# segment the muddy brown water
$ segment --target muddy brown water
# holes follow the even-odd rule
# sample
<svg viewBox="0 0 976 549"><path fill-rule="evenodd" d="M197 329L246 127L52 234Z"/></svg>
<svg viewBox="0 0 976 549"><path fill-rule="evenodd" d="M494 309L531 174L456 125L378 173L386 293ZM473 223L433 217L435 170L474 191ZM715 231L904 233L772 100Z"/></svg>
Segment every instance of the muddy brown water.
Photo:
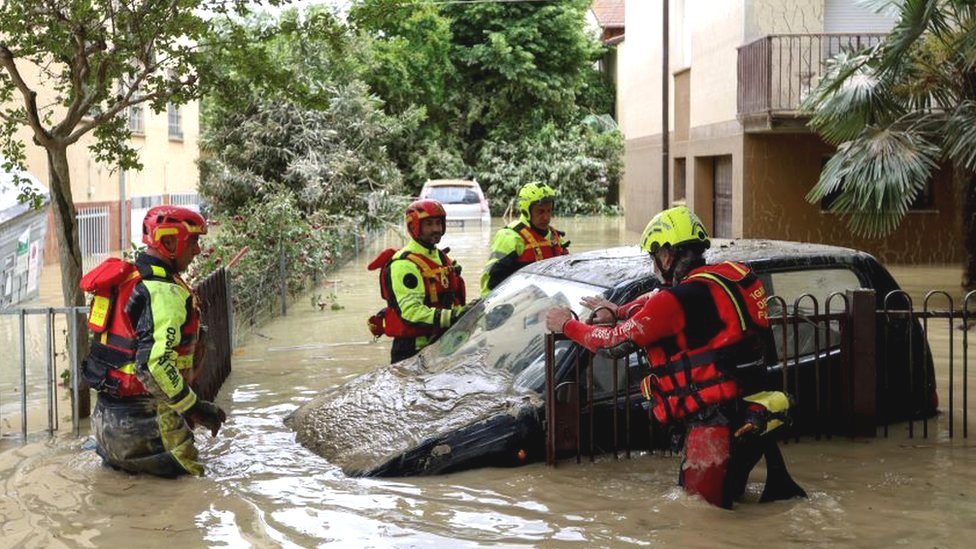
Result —
<svg viewBox="0 0 976 549"><path fill-rule="evenodd" d="M388 361L389 342L371 342L363 319L380 307L375 274L364 269L372 254L366 252L333 275L327 283L292 306L287 317L277 319L254 334L236 354L233 372L217 399L231 417L216 439L197 435L209 475L172 481L123 474L104 468L86 442L87 424L80 439L65 434L24 444L8 436L0 441L0 547L628 547L970 547L976 530L976 450L972 441L960 437L961 384L955 381L956 439L944 436L948 413L930 423L931 439L907 439L903 426L894 427L890 439L803 440L783 447L793 475L809 491L810 499L761 505L744 503L731 512L713 508L674 487L678 457L641 454L629 460L606 458L551 468L539 463L513 469L482 469L435 477L392 479L347 478L336 467L300 446L281 420L304 402ZM620 219L563 219L557 224L568 232L576 251L636 241L637 235L623 230ZM452 247L473 293L486 255L491 231L469 228L451 231L442 243ZM947 288L958 297L958 267L892 267L896 277L914 296L929 288ZM947 410L947 342L952 330L932 324L930 332L939 370L941 409ZM321 309L314 303L334 292L341 310ZM756 498L761 488L761 466L750 481L749 495ZM392 236L373 243L372 251L400 243ZM49 276L44 285L57 291Z"/></svg>

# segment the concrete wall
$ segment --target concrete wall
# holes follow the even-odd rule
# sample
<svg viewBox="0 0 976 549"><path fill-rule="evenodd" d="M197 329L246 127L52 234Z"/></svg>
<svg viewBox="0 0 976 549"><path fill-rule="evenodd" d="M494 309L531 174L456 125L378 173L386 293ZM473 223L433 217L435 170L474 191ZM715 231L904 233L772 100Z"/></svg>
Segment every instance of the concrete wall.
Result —
<svg viewBox="0 0 976 549"><path fill-rule="evenodd" d="M691 33L691 102L690 123L692 127L709 125L736 119L737 49L742 43L742 3L735 1L685 0L686 6L695 17L686 27Z"/></svg>
<svg viewBox="0 0 976 549"><path fill-rule="evenodd" d="M743 0L743 37L745 44L767 34L789 34L820 33L824 32L824 0Z"/></svg>

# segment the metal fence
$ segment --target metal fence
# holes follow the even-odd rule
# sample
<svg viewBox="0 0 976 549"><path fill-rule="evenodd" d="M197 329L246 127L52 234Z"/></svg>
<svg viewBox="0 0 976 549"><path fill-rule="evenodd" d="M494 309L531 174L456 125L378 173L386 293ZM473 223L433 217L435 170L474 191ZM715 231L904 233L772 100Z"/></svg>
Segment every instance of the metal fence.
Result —
<svg viewBox="0 0 976 549"><path fill-rule="evenodd" d="M0 432L7 434L19 433L22 440L27 440L29 435L40 433L52 434L59 429L59 398L70 394L73 434L79 434L80 418L87 416L87 411L78 410L79 390L85 390L79 384L80 359L73 343L78 330L87 330L86 321L88 307L35 308L0 309L0 343L7 351L0 361ZM230 275L223 267L195 286L202 312L201 323L207 327L206 334L200 341L201 354L197 358L190 378L192 387L202 398L213 400L231 370L233 313L230 306L231 300Z"/></svg>
<svg viewBox="0 0 976 549"><path fill-rule="evenodd" d="M257 329L274 317L287 315L288 307L295 297L303 294L324 282L331 269L316 270L306 277L296 278L293 274L284 253L278 256L276 265L269 265L259 277L249 277L247 281L235 280L235 290L233 304L233 335L235 345L243 341ZM345 258L357 256L364 245L368 234L345 227L325 227L320 230L335 232L332 266L341 264Z"/></svg>
<svg viewBox="0 0 976 549"><path fill-rule="evenodd" d="M3 428L13 430L16 425L25 441L29 433L44 431L50 434L59 429L58 394L67 388L72 396L72 429L77 434L79 425L77 376L61 376L60 371L77 371L71 366L78 363L73 343L78 329L84 329L87 307L63 307L59 308L20 308L0 310L0 339L5 350L0 371L0 413ZM40 415L45 409L47 414Z"/></svg>
<svg viewBox="0 0 976 549"><path fill-rule="evenodd" d="M790 305L776 295L768 299L772 337L766 344L768 358L758 380L754 371L747 384L756 389L783 389L795 399L790 437L799 442L801 437L866 436L951 439L968 435L970 385L976 384L969 376L970 330L976 305L976 291L966 295L958 309L947 292L929 291L921 307L915 307L908 293L897 291L878 299L871 290L860 290L830 295L822 303L807 293ZM589 456L591 460L604 452L629 457L632 451L671 452L669 428L651 419L639 389L640 381L651 371L642 351L614 361L580 349L570 364L555 364L555 343L565 338L560 334L546 335L546 388L545 403L547 463L554 466L559 458Z"/></svg>

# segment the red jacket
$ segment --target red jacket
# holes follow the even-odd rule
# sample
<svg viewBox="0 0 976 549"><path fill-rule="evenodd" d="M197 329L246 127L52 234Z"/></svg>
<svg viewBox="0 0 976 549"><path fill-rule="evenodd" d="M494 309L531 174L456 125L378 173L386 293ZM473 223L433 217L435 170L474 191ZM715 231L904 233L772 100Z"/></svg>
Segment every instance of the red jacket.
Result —
<svg viewBox="0 0 976 549"><path fill-rule="evenodd" d="M677 285L646 295L619 307L618 314L626 320L613 327L599 327L572 320L565 324L565 335L593 352L632 344L644 349L651 365L648 388L652 396L654 416L661 422L681 419L704 408L736 398L740 395L738 383L729 373L736 364L757 360L762 357L761 332L768 329L765 292L760 280L745 265L726 262L716 265L708 265L695 269Z"/></svg>

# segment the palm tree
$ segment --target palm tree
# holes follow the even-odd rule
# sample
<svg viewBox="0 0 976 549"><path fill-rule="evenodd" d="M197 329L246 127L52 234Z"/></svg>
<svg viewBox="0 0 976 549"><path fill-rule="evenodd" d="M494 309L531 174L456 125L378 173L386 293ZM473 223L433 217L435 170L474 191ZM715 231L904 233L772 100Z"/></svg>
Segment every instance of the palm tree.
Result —
<svg viewBox="0 0 976 549"><path fill-rule="evenodd" d="M949 166L961 200L966 252L963 286L969 289L976 287L976 3L972 0L874 0L876 9L897 9L900 21L877 47L841 53L832 59L823 78L803 106L812 113L810 126L837 149L806 198L812 203L836 193L831 210L845 215L850 229L858 236L884 236L895 230L936 169Z"/></svg>

